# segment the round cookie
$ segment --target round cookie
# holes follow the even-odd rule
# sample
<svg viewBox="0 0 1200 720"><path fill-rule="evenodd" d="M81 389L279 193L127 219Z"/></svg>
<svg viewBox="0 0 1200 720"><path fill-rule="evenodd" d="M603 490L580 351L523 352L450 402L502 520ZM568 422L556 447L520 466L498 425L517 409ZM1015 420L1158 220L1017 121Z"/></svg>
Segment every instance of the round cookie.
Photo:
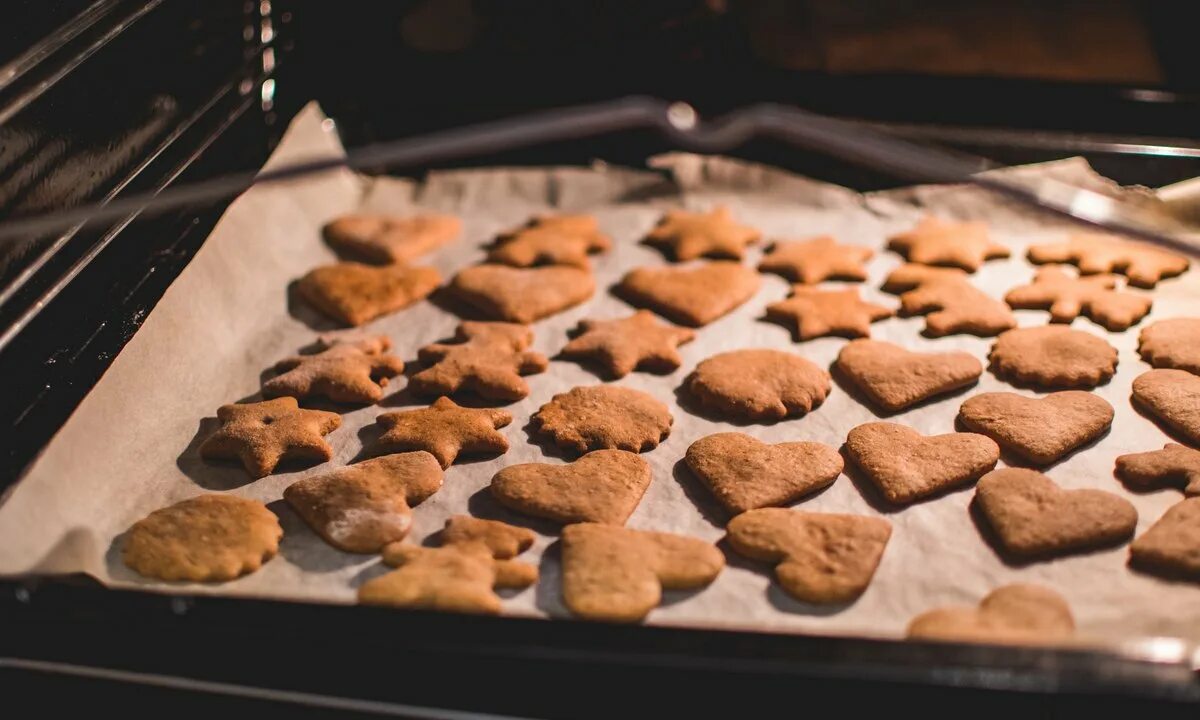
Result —
<svg viewBox="0 0 1200 720"><path fill-rule="evenodd" d="M230 495L207 494L191 498L151 513L130 527L122 552L124 563L141 575L162 580L203 582L226 581L255 571L276 554L282 533L277 517L260 502Z"/></svg>
<svg viewBox="0 0 1200 720"><path fill-rule="evenodd" d="M685 382L688 394L703 406L725 415L752 421L770 421L806 414L823 402L832 387L830 375L815 364L795 354L769 349L748 349L717 354L701 362Z"/></svg>
<svg viewBox="0 0 1200 720"><path fill-rule="evenodd" d="M1140 333L1138 350L1144 360L1156 368L1167 368L1183 370L1200 375L1200 318L1173 318L1155 322L1144 328Z"/></svg>
<svg viewBox="0 0 1200 720"><path fill-rule="evenodd" d="M619 449L634 452L644 452L654 448L669 435L673 419L667 407L647 393L627 388L607 386L575 387L568 392L556 395L533 415L532 420L542 433L553 437L559 447L582 453L599 449Z"/></svg>
<svg viewBox="0 0 1200 720"><path fill-rule="evenodd" d="M989 356L992 370L997 376L1016 383L1051 389L1084 387L1090 388L1108 381L1115 372L1118 360L1116 349L1099 337L1063 326L1043 326L1009 330L999 336L993 346Z"/></svg>

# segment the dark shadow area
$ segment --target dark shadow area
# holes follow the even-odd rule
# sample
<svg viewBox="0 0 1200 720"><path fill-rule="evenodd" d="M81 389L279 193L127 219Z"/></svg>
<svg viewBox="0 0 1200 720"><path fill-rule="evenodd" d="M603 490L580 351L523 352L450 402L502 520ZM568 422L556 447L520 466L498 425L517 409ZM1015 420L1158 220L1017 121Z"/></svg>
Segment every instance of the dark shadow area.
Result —
<svg viewBox="0 0 1200 720"><path fill-rule="evenodd" d="M196 431L186 447L176 458L176 464L180 471L202 488L213 491L225 491L246 485L254 481L239 460L208 460L200 457L199 446L221 426L216 417L207 417L200 420Z"/></svg>
<svg viewBox="0 0 1200 720"><path fill-rule="evenodd" d="M690 468L683 458L674 464L672 468L672 476L682 489L685 495L699 511L706 521L718 528L724 527L732 516Z"/></svg>
<svg viewBox="0 0 1200 720"><path fill-rule="evenodd" d="M289 562L307 572L321 573L338 571L360 563L370 556L344 552L328 544L313 531L285 500L280 499L266 505L279 519L284 534L279 545L279 554Z"/></svg>
<svg viewBox="0 0 1200 720"><path fill-rule="evenodd" d="M562 541L557 539L545 548L539 563L539 577L535 587L535 607L553 617L566 617L570 615L563 602L561 589L562 547Z"/></svg>
<svg viewBox="0 0 1200 720"><path fill-rule="evenodd" d="M802 417L803 414L793 415L780 419L767 419L755 420L724 413L708 408L695 399L687 388L692 375L687 375L673 391L678 407L689 414L709 421L725 423L740 427L761 426L770 427L781 421Z"/></svg>
<svg viewBox="0 0 1200 720"><path fill-rule="evenodd" d="M386 565L381 561L366 566L353 577L349 582L350 586L356 589L360 587L363 583L386 574L395 569Z"/></svg>
<svg viewBox="0 0 1200 720"><path fill-rule="evenodd" d="M471 516L483 519L500 521L514 526L525 527L541 535L554 537L561 533L562 524L548 519L536 517L516 512L505 507L495 499L490 490L490 486L482 488L474 493L468 498L467 511Z"/></svg>
<svg viewBox="0 0 1200 720"><path fill-rule="evenodd" d="M559 447L549 435L543 434L540 430L540 425L532 416L521 429L525 433L528 443L539 448L544 457L572 460L576 459L579 455L573 451L565 450Z"/></svg>
<svg viewBox="0 0 1200 720"><path fill-rule="evenodd" d="M326 332L343 329L345 325L324 315L317 310L303 298L298 289L298 280L290 282L287 288L287 310L290 316L297 320L314 332Z"/></svg>
<svg viewBox="0 0 1200 720"><path fill-rule="evenodd" d="M436 307L454 315L463 320L490 321L495 321L497 318L464 301L456 295L451 287L447 285L443 285L431 293L426 299Z"/></svg>
<svg viewBox="0 0 1200 720"><path fill-rule="evenodd" d="M360 427L356 432L360 445L360 450L349 460L350 464L359 462L386 454L377 447L377 443L383 432L382 426L377 422L373 422Z"/></svg>

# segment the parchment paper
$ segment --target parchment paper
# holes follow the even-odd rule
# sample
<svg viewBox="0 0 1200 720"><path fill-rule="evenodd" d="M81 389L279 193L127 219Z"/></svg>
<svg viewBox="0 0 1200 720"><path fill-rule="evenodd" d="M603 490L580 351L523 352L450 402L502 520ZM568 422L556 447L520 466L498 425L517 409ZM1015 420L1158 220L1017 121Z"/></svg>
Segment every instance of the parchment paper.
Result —
<svg viewBox="0 0 1200 720"><path fill-rule="evenodd" d="M729 159L674 155L653 160L660 172L605 167L471 170L433 173L425 182L334 173L284 186L255 188L238 199L120 356L0 507L0 574L85 572L111 586L139 586L158 591L261 596L327 602L352 602L357 584L383 571L376 557L344 554L321 542L279 498L287 484L352 461L374 437L373 417L398 407L421 405L395 384L382 405L346 412L343 426L328 437L337 454L332 462L251 481L239 467L200 461L195 447L213 429L218 405L255 396L262 372L333 326L289 296L289 284L312 267L335 259L317 232L324 221L353 210L452 212L465 219L464 237L428 259L446 276L481 259L492 236L540 211L593 212L616 246L593 262L600 289L589 302L535 324L537 350L553 357L581 317L623 317L631 309L606 291L633 266L665 264L661 254L636 242L667 207L705 208L726 202L741 221L761 228L769 239L827 234L877 249L863 294L893 307L897 301L876 289L900 258L881 248L888 233L908 227L922 212L990 220L995 236L1012 246L1012 260L987 263L972 280L995 297L1031 277L1035 269L1022 258L1027 244L1061 237L1066 229L968 188L922 187L868 195ZM1019 567L1006 566L983 539L968 513L970 488L898 511L874 507L860 480L845 474L827 490L801 504L807 510L886 514L895 529L877 574L862 598L847 607L819 608L794 601L774 586L768 569L728 553L729 566L711 587L697 593L670 593L648 622L898 637L913 614L951 602L973 604L992 588L1015 580L1045 583L1067 596L1084 635L1101 641L1143 635L1173 635L1200 640L1200 586L1161 581L1126 568L1127 547ZM710 433L736 429L770 442L804 439L840 446L848 430L877 416L837 385L822 408L805 417L768 425L735 425L681 409L675 391L698 361L723 350L745 347L790 349L826 367L846 341L829 337L796 345L787 328L761 321L764 306L787 295L787 282L765 275L761 291L742 307L699 331L697 341L682 347L684 366L668 376L634 373L615 384L646 390L669 405L676 420L668 441L646 455L655 479L628 526L684 533L717 542L727 516L680 462L689 443ZM138 577L120 563L120 537L130 524L154 509L209 490L260 498L279 514L285 531L280 554L256 574L221 585L155 583ZM513 448L501 457L453 465L441 491L417 508L412 539L419 543L441 527L447 515L466 512L529 525L543 534L527 558L540 563L541 583L506 599L506 613L562 615L555 527L499 509L485 490L493 473L510 463L565 461L551 448L532 442L525 428L531 414L557 392L602 382L590 369L554 359L548 372L528 378L533 394L509 407L516 421L505 430ZM1135 352L1137 329L1113 334L1082 318L1074 327L1102 336L1121 350L1115 380L1096 390L1118 410L1110 434L1047 471L1064 488L1098 487L1130 497L1139 510L1139 534L1181 497L1177 491L1129 495L1112 476L1115 455L1160 448L1168 437L1129 406L1130 381L1147 368ZM427 300L365 328L390 335L401 357L414 361L419 346L451 336L459 318ZM312 105L295 119L271 163L342 152L335 130ZM923 318L894 318L873 325L872 336L916 349L964 349L984 360L992 341L963 335L933 340L922 337ZM960 402L975 392L1014 389L986 372L977 387L892 417L925 433L950 432ZM1195 274L1162 283L1148 321L1195 312L1200 290ZM1011 170L1032 182L1053 174L1117 192L1080 159ZM1046 312L1021 311L1022 326L1046 324Z"/></svg>

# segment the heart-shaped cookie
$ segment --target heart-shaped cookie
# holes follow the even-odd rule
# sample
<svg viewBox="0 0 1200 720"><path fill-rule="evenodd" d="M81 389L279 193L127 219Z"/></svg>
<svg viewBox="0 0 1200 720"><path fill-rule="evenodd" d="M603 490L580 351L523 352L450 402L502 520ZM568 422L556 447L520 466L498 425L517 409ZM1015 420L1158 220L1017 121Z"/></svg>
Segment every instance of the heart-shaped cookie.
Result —
<svg viewBox="0 0 1200 720"><path fill-rule="evenodd" d="M592 452L569 464L528 463L510 466L499 471L491 480L491 493L501 504L521 512L565 523L590 522L622 525L633 512L651 481L651 467L636 454L621 450L608 449Z"/></svg>
<svg viewBox="0 0 1200 720"><path fill-rule="evenodd" d="M587 300L594 293L595 281L589 270L571 266L552 266L521 268L495 264L482 264L459 271L449 286L454 295L486 315L491 319L527 324L559 312Z"/></svg>
<svg viewBox="0 0 1200 720"><path fill-rule="evenodd" d="M972 355L961 351L930 353L915 352L891 343L866 339L850 341L841 351L836 361L836 369L852 382L876 404L888 411L895 412L932 397L974 384L983 372L982 363Z"/></svg>
<svg viewBox="0 0 1200 720"><path fill-rule="evenodd" d="M351 326L359 326L377 317L400 310L422 299L435 290L441 281L441 276L435 268L396 264L378 267L354 262L342 262L313 269L297 282L297 291L312 305L326 315Z"/></svg>
<svg viewBox="0 0 1200 720"><path fill-rule="evenodd" d="M685 460L692 472L703 481L721 503L734 514L757 508L783 505L831 484L843 470L843 460L836 450L817 442L788 442L770 445L743 433L730 432L711 435L696 441L687 450Z"/></svg>
<svg viewBox="0 0 1200 720"><path fill-rule="evenodd" d="M996 589L983 599L977 608L965 607L945 607L926 612L913 619L908 628L908 638L960 642L1000 643L1009 644L1045 644L1058 642L1070 637L1074 632L1074 621L1067 602L1054 591L1033 584L1010 584Z"/></svg>
<svg viewBox="0 0 1200 720"><path fill-rule="evenodd" d="M1114 415L1113 407L1102 398L1089 392L1072 390L1053 393L1041 398L1031 398L1008 392L992 392L979 394L967 400L960 408L958 418L966 429L986 435L994 440L1003 448L1036 465L1044 465L1057 461L1072 451L1102 435L1111 425Z"/></svg>
<svg viewBox="0 0 1200 720"><path fill-rule="evenodd" d="M866 516L804 512L780 508L763 508L746 512L734 518L728 525L728 541L737 552L749 558L775 564L775 574L782 587L795 598L809 603L845 603L859 597L871 581L891 534L891 524L885 519Z"/></svg>
<svg viewBox="0 0 1200 720"><path fill-rule="evenodd" d="M927 437L903 425L884 422L874 422L858 426L849 432L844 448L848 456L878 488L886 499L895 504L907 504L973 481L992 469L999 459L999 448L994 441L982 435L971 433L952 433Z"/></svg>
<svg viewBox="0 0 1200 720"><path fill-rule="evenodd" d="M1170 577L1179 577L1200 581L1200 497L1187 499L1173 506L1155 523L1132 543L1130 563L1141 569Z"/></svg>
<svg viewBox="0 0 1200 720"><path fill-rule="evenodd" d="M624 277L616 290L633 304L646 307L677 323L695 327L704 325L724 315L748 300L760 287L760 276L753 270L733 261L715 261L696 266L680 267L646 267L634 269Z"/></svg>
<svg viewBox="0 0 1200 720"><path fill-rule="evenodd" d="M1052 557L1115 544L1132 537L1137 521L1137 512L1130 502L1115 494L1095 489L1064 490L1043 474L1030 469L1008 468L991 472L980 479L976 489L975 502L995 533L1004 551L1019 557Z"/></svg>
<svg viewBox="0 0 1200 720"><path fill-rule="evenodd" d="M1132 396L1134 402L1153 415L1191 445L1200 447L1200 377L1182 370L1172 369L1155 369L1142 374L1133 381Z"/></svg>

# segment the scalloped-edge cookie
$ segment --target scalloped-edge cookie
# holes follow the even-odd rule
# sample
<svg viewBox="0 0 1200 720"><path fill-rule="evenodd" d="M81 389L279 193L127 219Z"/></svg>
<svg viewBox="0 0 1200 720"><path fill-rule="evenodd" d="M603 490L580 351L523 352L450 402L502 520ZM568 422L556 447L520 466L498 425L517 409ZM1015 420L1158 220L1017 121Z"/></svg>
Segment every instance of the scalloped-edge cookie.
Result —
<svg viewBox="0 0 1200 720"><path fill-rule="evenodd" d="M1009 330L999 336L993 345L989 357L992 371L999 377L1020 384L1049 389L1090 388L1108 381L1114 375L1118 362L1117 350L1103 339L1089 333L1060 326L1043 326Z"/></svg>

